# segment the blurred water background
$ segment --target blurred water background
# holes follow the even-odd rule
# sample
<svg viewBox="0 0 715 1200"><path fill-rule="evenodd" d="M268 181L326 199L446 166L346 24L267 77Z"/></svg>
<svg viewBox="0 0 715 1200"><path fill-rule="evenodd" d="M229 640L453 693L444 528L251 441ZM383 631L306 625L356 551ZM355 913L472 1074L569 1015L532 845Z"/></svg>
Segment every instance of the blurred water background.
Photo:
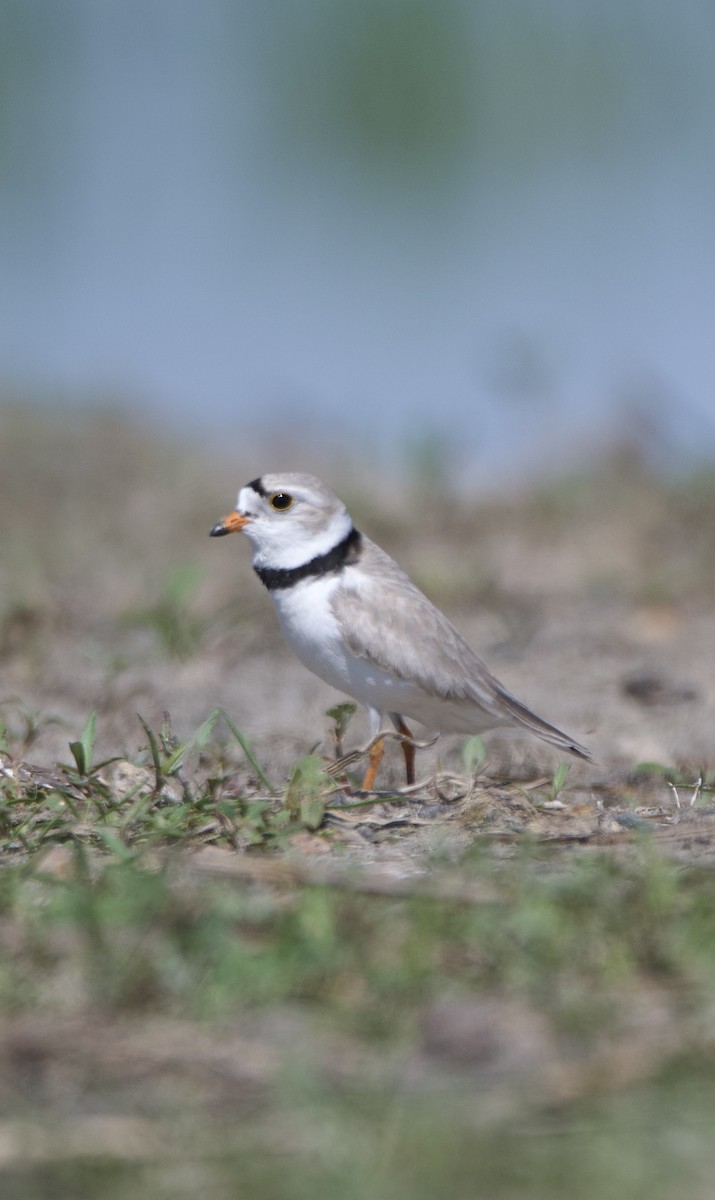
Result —
<svg viewBox="0 0 715 1200"><path fill-rule="evenodd" d="M379 464L407 456L452 462L465 479L511 483L527 474L579 464L624 447L662 468L689 468L715 458L715 8L710 0L571 0L362 0L264 4L247 0L3 0L0 15L0 392L6 401L30 405L108 405L227 449L259 437L336 447Z"/></svg>

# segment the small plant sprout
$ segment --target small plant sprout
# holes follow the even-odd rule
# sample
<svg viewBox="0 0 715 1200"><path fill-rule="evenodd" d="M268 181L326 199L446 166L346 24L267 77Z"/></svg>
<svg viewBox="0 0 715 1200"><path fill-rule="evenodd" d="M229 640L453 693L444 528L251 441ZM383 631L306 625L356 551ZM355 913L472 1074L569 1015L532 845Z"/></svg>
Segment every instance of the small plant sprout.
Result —
<svg viewBox="0 0 715 1200"><path fill-rule="evenodd" d="M157 736L145 720L138 714L138 718L146 734L155 775L155 791L159 792L168 776L178 776L187 755L191 750L200 750L205 747L218 720L222 719L240 746L255 773L271 795L275 795L275 791L265 771L257 759L249 743L222 709L214 709L189 739L182 743L173 736L166 713L160 734Z"/></svg>
<svg viewBox="0 0 715 1200"><path fill-rule="evenodd" d="M155 773L155 791L160 791L166 778L178 774L190 749L196 748L200 749L205 746L221 711L215 709L189 739L182 743L172 735L166 715L158 738L145 720L138 714L138 718L147 736L150 752Z"/></svg>
<svg viewBox="0 0 715 1200"><path fill-rule="evenodd" d="M326 803L326 793L332 789L333 781L326 771L324 761L316 755L305 755L294 765L285 795L285 810L291 821L305 825L311 831L319 828L324 818Z"/></svg>
<svg viewBox="0 0 715 1200"><path fill-rule="evenodd" d="M568 763L562 761L559 763L554 772L551 785L551 799L556 800L564 786L568 776L570 767Z"/></svg>
<svg viewBox="0 0 715 1200"><path fill-rule="evenodd" d="M331 732L334 749L334 756L338 759L342 758L344 753L343 744L343 739L348 726L357 709L357 703L350 701L346 701L337 704L327 710L325 715L333 721Z"/></svg>
<svg viewBox="0 0 715 1200"><path fill-rule="evenodd" d="M69 742L69 748L75 761L79 775L86 778L92 770L96 732L96 724L97 714L95 709L90 715L78 741Z"/></svg>
<svg viewBox="0 0 715 1200"><path fill-rule="evenodd" d="M483 739L477 735L468 738L463 745L461 755L463 768L466 774L472 776L478 774L486 759L486 748Z"/></svg>

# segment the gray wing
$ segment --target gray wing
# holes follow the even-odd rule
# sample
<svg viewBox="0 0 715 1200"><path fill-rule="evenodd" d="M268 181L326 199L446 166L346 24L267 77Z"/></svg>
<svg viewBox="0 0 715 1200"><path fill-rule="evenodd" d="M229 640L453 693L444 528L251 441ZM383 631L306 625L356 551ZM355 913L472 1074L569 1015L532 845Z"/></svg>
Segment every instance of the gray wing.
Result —
<svg viewBox="0 0 715 1200"><path fill-rule="evenodd" d="M354 572L349 567L344 571L341 585L333 595L332 604L346 643L352 653L440 698L471 703L491 713L496 722L521 724L540 737L583 758L590 759L588 751L568 736L536 715L507 691L450 622L427 598L392 559L369 539L363 537L362 551Z"/></svg>

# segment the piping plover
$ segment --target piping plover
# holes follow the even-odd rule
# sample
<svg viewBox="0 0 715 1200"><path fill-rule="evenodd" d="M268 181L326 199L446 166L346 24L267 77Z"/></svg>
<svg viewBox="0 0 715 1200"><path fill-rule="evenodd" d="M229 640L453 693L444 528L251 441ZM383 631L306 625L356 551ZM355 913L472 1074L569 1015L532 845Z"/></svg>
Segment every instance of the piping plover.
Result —
<svg viewBox="0 0 715 1200"><path fill-rule="evenodd" d="M259 476L239 491L236 509L212 528L211 537L243 530L253 545L253 568L273 599L285 638L304 665L324 681L360 701L367 709L373 738L381 731L386 714L401 735L408 783L414 783L414 743L403 717L413 718L434 731L473 734L502 725L517 726L582 759L590 760L589 751L526 707L505 689L452 625L387 554L356 529L344 504L329 488L310 474L286 473ZM384 741L378 739L372 747L362 787L372 790L384 750Z"/></svg>

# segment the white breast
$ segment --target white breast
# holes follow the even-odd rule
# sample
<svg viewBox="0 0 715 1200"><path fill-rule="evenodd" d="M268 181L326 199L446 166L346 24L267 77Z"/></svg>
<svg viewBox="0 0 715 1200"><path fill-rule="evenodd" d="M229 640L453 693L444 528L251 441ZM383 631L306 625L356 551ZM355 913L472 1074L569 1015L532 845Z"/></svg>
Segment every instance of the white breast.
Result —
<svg viewBox="0 0 715 1200"><path fill-rule="evenodd" d="M408 711L405 705L412 707L420 691L411 683L389 674L374 664L351 653L347 647L330 601L334 590L341 584L338 574L303 581L295 586L271 592L284 635L290 646L304 665L330 685L353 696L364 704L381 712Z"/></svg>
<svg viewBox="0 0 715 1200"><path fill-rule="evenodd" d="M330 603L330 598L339 581L337 575L327 575L323 577L307 579L293 586L274 590L270 593L276 609L284 636L295 653L310 670L332 683L334 678L339 680L334 686L345 686L345 665L346 651L341 638L339 627Z"/></svg>

